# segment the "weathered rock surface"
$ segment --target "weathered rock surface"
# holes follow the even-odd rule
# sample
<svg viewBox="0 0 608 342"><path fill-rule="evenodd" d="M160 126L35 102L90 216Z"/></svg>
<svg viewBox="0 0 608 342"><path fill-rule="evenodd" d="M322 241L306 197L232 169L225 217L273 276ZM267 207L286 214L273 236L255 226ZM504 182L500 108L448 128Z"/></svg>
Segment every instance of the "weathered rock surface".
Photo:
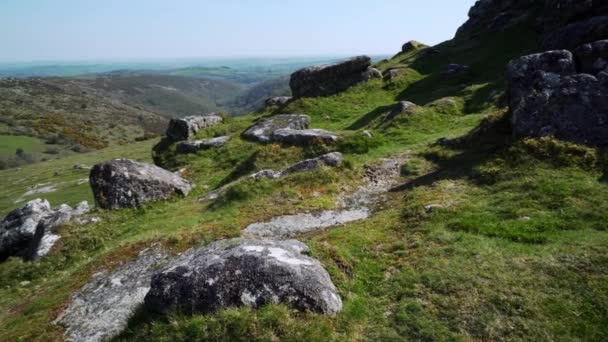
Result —
<svg viewBox="0 0 608 342"><path fill-rule="evenodd" d="M83 287L72 299L71 303L55 322L65 328L65 340L76 342L91 342L106 341L119 334L127 327L128 320L136 309L143 305L144 299L150 288L150 283L153 273L167 263L168 259L159 245L155 245L140 252L138 257L134 260L126 262L111 272L105 271L95 274L90 282Z"/></svg>
<svg viewBox="0 0 608 342"><path fill-rule="evenodd" d="M384 80L389 81L394 79L399 76L402 72L402 69L394 68L387 70L384 76Z"/></svg>
<svg viewBox="0 0 608 342"><path fill-rule="evenodd" d="M188 140L195 136L199 129L206 128L220 123L224 120L221 116L213 114L203 116L192 116L181 118L175 118L170 121L166 132L166 136L173 141L179 141Z"/></svg>
<svg viewBox="0 0 608 342"><path fill-rule="evenodd" d="M298 241L270 241L235 239L216 242L206 247L190 250L153 276L150 290L145 299L145 304L148 309L163 313L176 309L186 313L208 312L224 308L246 306L257 307L272 303L283 303L297 310L317 312L327 314L335 314L341 310L342 302L328 274L319 261L302 254L309 250L306 245Z"/></svg>
<svg viewBox="0 0 608 342"><path fill-rule="evenodd" d="M608 16L599 16L577 21L548 33L543 40L542 45L545 50L564 49L572 50L583 44L584 44L608 38Z"/></svg>
<svg viewBox="0 0 608 342"><path fill-rule="evenodd" d="M278 129L273 132L271 136L271 141L298 146L307 145L317 142L328 143L334 143L338 140L338 136L335 133L321 129L307 129L303 130L289 129Z"/></svg>
<svg viewBox="0 0 608 342"><path fill-rule="evenodd" d="M265 119L249 128L242 134L243 138L254 141L266 143L271 142L271 137L274 131L281 129L291 129L298 130L307 129L309 125L310 119L307 115L293 114L280 114L267 119Z"/></svg>
<svg viewBox="0 0 608 342"><path fill-rule="evenodd" d="M337 167L342 163L343 157L341 153L337 152L333 152L316 158L304 160L304 161L294 164L281 171L267 170L263 170L251 175L252 178L259 179L267 178L274 179L279 178L292 173L311 171L317 169L322 166Z"/></svg>
<svg viewBox="0 0 608 342"><path fill-rule="evenodd" d="M369 210L365 209L339 210L333 210L314 213L307 213L294 215L290 215L277 217L268 222L250 224L245 230L243 234L247 237L261 239L284 239L296 236L296 235L325 229L327 228L365 219L370 215Z"/></svg>
<svg viewBox="0 0 608 342"><path fill-rule="evenodd" d="M223 136L210 139L203 140L189 141L185 141L181 142L176 145L176 152L180 154L184 154L195 153L201 150L211 148L219 148L226 144L230 140L230 136Z"/></svg>
<svg viewBox="0 0 608 342"><path fill-rule="evenodd" d="M343 62L326 66L320 66L305 68L296 72L291 75L290 85L293 96L297 98L304 97L311 97L326 96L335 94L345 90L352 86L378 76L378 71L371 68L371 58L367 56L359 56Z"/></svg>
<svg viewBox="0 0 608 342"><path fill-rule="evenodd" d="M512 117L513 130L515 135L531 136L542 136L553 135L561 139L572 141L578 143L602 146L608 145L608 77L601 72L597 75L583 74L577 74L574 60L572 55L569 51L561 50L521 57L509 63L509 99Z"/></svg>
<svg viewBox="0 0 608 342"><path fill-rule="evenodd" d="M579 72L596 75L605 70L608 66L608 40L602 40L591 43L582 45L573 51Z"/></svg>
<svg viewBox="0 0 608 342"><path fill-rule="evenodd" d="M456 37L460 37L483 31L501 31L517 24L528 20L542 9L545 0L479 0L471 8L468 15L469 19L457 31Z"/></svg>
<svg viewBox="0 0 608 342"><path fill-rule="evenodd" d="M29 260L46 255L55 243L60 237L53 229L67 223L73 218L86 214L90 210L86 201L82 202L74 209L67 205L63 204L53 210L48 201L41 199L35 199L9 213L0 223L0 260L4 260L11 256L16 256Z"/></svg>
<svg viewBox="0 0 608 342"><path fill-rule="evenodd" d="M95 165L90 174L90 182L97 205L102 208L109 209L132 207L137 207L145 203L165 199L175 194L186 196L193 187L191 183L175 174L153 165L141 163L126 159L118 159Z"/></svg>
<svg viewBox="0 0 608 342"><path fill-rule="evenodd" d="M411 114L418 106L415 104L409 101L401 101L396 105L394 109L390 112L383 118L383 122L387 122L392 120L399 115L404 114Z"/></svg>
<svg viewBox="0 0 608 342"><path fill-rule="evenodd" d="M266 100L265 103L266 106L281 106L286 104L290 101L291 101L293 97L287 96L279 96L277 97L273 97Z"/></svg>

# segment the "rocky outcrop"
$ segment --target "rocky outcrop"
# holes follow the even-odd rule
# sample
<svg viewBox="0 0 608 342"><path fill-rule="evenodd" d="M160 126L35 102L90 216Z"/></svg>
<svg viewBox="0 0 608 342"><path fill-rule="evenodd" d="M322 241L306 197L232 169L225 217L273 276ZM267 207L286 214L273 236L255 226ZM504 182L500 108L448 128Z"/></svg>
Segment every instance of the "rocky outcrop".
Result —
<svg viewBox="0 0 608 342"><path fill-rule="evenodd" d="M387 122L392 120L399 115L404 114L411 114L418 106L415 104L409 101L401 101L395 106L393 110L386 115L383 119L383 123Z"/></svg>
<svg viewBox="0 0 608 342"><path fill-rule="evenodd" d="M277 97L268 98L265 102L265 105L270 107L271 106L282 106L286 104L293 99L289 96L279 96Z"/></svg>
<svg viewBox="0 0 608 342"><path fill-rule="evenodd" d="M562 139L584 144L603 146L608 146L608 73L602 72L595 75L589 74L578 74L572 52L561 50L521 57L509 63L509 100L514 134L526 136L543 136L552 135Z"/></svg>
<svg viewBox="0 0 608 342"><path fill-rule="evenodd" d="M219 148L223 146L230 140L230 136L219 137L205 140L187 141L180 142L176 146L176 153L180 154L184 154L195 153L201 150L212 148Z"/></svg>
<svg viewBox="0 0 608 342"><path fill-rule="evenodd" d="M312 97L327 96L335 94L345 90L357 84L368 80L375 77L382 77L380 72L371 67L371 58L366 56L359 56L343 62L326 66L320 66L305 68L296 72L291 75L290 85L293 96L297 98L304 97Z"/></svg>
<svg viewBox="0 0 608 342"><path fill-rule="evenodd" d="M307 115L293 114L280 114L267 119L265 119L255 124L246 130L242 135L242 137L248 140L265 143L269 143L274 132L279 129L291 129L298 130L307 129L309 125L310 119Z"/></svg>
<svg viewBox="0 0 608 342"><path fill-rule="evenodd" d="M577 21L549 32L543 38L542 46L545 50L564 49L571 50L583 44L607 38L608 36L608 15L606 16L599 16Z"/></svg>
<svg viewBox="0 0 608 342"><path fill-rule="evenodd" d="M333 315L341 310L342 302L328 274L319 261L304 255L309 250L306 245L296 240L280 241L270 241L235 239L216 242L206 247L190 250L158 272L152 277L151 288L145 299L145 305L150 310L162 313L166 313L176 309L189 314L201 312L208 312L224 308L245 306L258 307L273 303L282 303L298 310L316 312Z"/></svg>
<svg viewBox="0 0 608 342"><path fill-rule="evenodd" d="M273 132L271 136L271 141L284 144L301 146L308 145L315 143L329 143L329 144L337 142L338 137L335 133L321 129L307 129L303 130L287 129L278 129Z"/></svg>
<svg viewBox="0 0 608 342"><path fill-rule="evenodd" d="M413 40L404 44L402 47L401 53L407 53L413 51L419 50L429 47L424 44Z"/></svg>
<svg viewBox="0 0 608 342"><path fill-rule="evenodd" d="M167 263L168 258L159 245L154 245L142 251L135 260L126 262L112 271L103 271L95 274L91 280L73 297L71 302L65 310L54 323L64 327L66 340L74 342L90 342L107 341L119 334L127 327L128 322L134 311L144 303L144 299L150 288L150 282L154 272Z"/></svg>
<svg viewBox="0 0 608 342"><path fill-rule="evenodd" d="M194 137L199 130L205 128L221 123L224 120L221 116L213 114L203 116L192 116L181 118L175 118L170 121L166 132L166 136L173 141L179 141L188 140Z"/></svg>
<svg viewBox="0 0 608 342"><path fill-rule="evenodd" d="M253 178L258 179L262 179L266 178L275 179L294 173L310 171L320 168L321 166L338 167L342 163L343 157L341 153L337 152L333 152L316 158L304 160L304 161L294 164L281 171L267 170L262 170L250 176Z"/></svg>
<svg viewBox="0 0 608 342"><path fill-rule="evenodd" d="M113 209L140 206L144 203L166 199L175 194L186 196L192 188L192 184L175 174L156 166L137 162L126 159L118 159L93 166L90 175L90 184L92 188L96 203L100 207L106 209Z"/></svg>
<svg viewBox="0 0 608 342"><path fill-rule="evenodd" d="M579 72L595 75L600 73L608 68L608 40L602 40L588 44L584 44L573 51Z"/></svg>
<svg viewBox="0 0 608 342"><path fill-rule="evenodd" d="M456 36L458 38L482 32L502 31L519 23L531 20L542 9L545 0L479 0L473 5L468 14L469 18L457 31Z"/></svg>
<svg viewBox="0 0 608 342"><path fill-rule="evenodd" d="M53 210L48 201L41 199L35 199L9 213L0 223L0 260L4 260L9 257L16 256L29 260L46 255L55 243L61 237L55 233L55 228L67 223L74 218L84 215L90 210L87 201L82 202L74 209L67 205L63 204Z"/></svg>

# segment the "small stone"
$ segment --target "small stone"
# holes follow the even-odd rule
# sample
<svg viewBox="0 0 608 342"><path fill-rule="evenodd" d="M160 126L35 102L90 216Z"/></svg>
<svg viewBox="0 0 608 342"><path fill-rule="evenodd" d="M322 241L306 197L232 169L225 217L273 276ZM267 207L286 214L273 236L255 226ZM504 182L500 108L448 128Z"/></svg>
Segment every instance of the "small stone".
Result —
<svg viewBox="0 0 608 342"><path fill-rule="evenodd" d="M179 154L184 154L195 153L201 150L211 148L219 148L223 146L230 140L230 136L219 137L205 140L187 141L181 142L176 145L176 152Z"/></svg>

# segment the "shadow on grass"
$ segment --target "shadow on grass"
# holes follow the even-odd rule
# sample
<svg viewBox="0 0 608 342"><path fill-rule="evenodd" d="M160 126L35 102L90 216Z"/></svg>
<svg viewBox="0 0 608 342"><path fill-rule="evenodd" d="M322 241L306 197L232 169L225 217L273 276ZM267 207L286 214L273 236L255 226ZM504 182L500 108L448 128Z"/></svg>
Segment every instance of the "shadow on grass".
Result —
<svg viewBox="0 0 608 342"><path fill-rule="evenodd" d="M387 106L381 106L366 114L362 117L345 129L350 130L357 130L365 127L381 115L386 114L392 110L394 106L392 104Z"/></svg>
<svg viewBox="0 0 608 342"><path fill-rule="evenodd" d="M143 304L134 311L132 315L127 324L127 327L117 336L110 340L115 342L120 341L132 341L134 337L134 333L138 328L149 324L155 321L161 321L166 320L166 316L156 313L148 311Z"/></svg>
<svg viewBox="0 0 608 342"><path fill-rule="evenodd" d="M228 184L233 182L242 177L251 174L255 170L256 166L255 164L258 156L258 152L254 152L245 160L236 166L234 170L220 182L216 189L220 188Z"/></svg>

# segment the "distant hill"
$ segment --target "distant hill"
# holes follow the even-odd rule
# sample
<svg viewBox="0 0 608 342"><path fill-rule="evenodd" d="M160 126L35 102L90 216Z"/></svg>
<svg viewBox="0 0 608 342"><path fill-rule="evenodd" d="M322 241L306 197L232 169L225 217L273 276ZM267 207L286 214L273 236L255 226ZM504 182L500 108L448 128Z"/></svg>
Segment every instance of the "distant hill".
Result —
<svg viewBox="0 0 608 342"><path fill-rule="evenodd" d="M266 99L277 96L288 96L292 93L289 87L289 76L283 76L256 84L234 99L228 106L233 113L237 115L246 114L260 109L264 107Z"/></svg>

